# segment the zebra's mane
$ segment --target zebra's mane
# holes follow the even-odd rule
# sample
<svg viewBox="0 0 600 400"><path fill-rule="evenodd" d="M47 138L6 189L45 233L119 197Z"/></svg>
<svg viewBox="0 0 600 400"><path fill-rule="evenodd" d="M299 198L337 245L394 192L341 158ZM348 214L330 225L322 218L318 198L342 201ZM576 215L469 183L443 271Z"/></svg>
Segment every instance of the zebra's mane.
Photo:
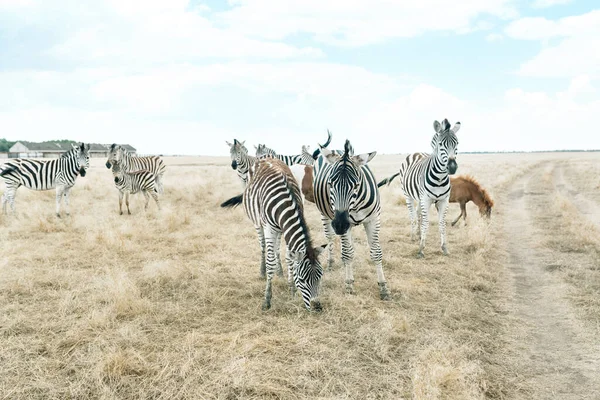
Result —
<svg viewBox="0 0 600 400"><path fill-rule="evenodd" d="M286 173L284 181L289 192L292 193L292 201L297 212L299 216L299 223L303 233L305 240L306 254L309 260L312 264L316 263L317 257L312 244L312 241L309 230L304 217L303 209L298 202L295 195L294 196L294 191L290 184L288 180L288 176Z"/></svg>
<svg viewBox="0 0 600 400"><path fill-rule="evenodd" d="M77 149L73 148L71 149L70 149L61 154L60 157L61 159L68 158L70 155L75 153Z"/></svg>

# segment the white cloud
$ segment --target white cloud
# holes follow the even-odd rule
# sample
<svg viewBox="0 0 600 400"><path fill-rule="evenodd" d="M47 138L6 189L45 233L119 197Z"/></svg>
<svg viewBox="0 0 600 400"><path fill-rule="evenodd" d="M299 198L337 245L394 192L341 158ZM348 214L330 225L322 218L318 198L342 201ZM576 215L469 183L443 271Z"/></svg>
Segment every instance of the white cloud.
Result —
<svg viewBox="0 0 600 400"><path fill-rule="evenodd" d="M535 0L532 6L534 8L546 8L551 7L557 5L562 5L567 4L572 2L574 0Z"/></svg>
<svg viewBox="0 0 600 400"><path fill-rule="evenodd" d="M486 40L490 42L498 41L503 39L503 35L496 33L491 33L486 36Z"/></svg>
<svg viewBox="0 0 600 400"><path fill-rule="evenodd" d="M600 76L600 52L595 49L600 49L600 9L582 15L567 17L554 21L543 18L524 18L513 22L504 30L507 36L517 39L543 41L544 45L542 49L536 56L522 64L518 73L525 76L550 77L565 77L569 78L584 74L595 76ZM556 44L549 44L547 40L559 40Z"/></svg>
<svg viewBox="0 0 600 400"><path fill-rule="evenodd" d="M317 41L330 44L346 46L358 46L381 42L387 39L401 37L405 38L417 36L430 31L468 32L477 29L489 29L489 22L479 20L483 15L504 18L513 18L518 15L512 0L500 0L449 2L442 0L425 0L416 2L376 0L370 2L359 0L332 0L325 2L318 0L232 0L233 9L220 13L219 17L223 24L230 29L250 36L276 40L280 40L292 35L305 33L313 36Z"/></svg>

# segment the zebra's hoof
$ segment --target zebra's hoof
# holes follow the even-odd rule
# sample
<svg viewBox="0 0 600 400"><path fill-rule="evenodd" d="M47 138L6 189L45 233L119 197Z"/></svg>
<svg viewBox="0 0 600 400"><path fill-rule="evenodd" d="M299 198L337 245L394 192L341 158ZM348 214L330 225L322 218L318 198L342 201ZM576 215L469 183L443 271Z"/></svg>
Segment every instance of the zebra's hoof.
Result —
<svg viewBox="0 0 600 400"><path fill-rule="evenodd" d="M355 294L353 286L353 282L355 281L346 281L346 285L345 289L347 294Z"/></svg>
<svg viewBox="0 0 600 400"><path fill-rule="evenodd" d="M446 246L442 246L442 252L444 256L449 256L450 253L448 251Z"/></svg>
<svg viewBox="0 0 600 400"><path fill-rule="evenodd" d="M421 259L424 258L424 253L422 251L418 251L420 252L417 254L417 259Z"/></svg>
<svg viewBox="0 0 600 400"><path fill-rule="evenodd" d="M270 302L265 301L262 306L262 311L266 311L270 309L271 307L271 306Z"/></svg>
<svg viewBox="0 0 600 400"><path fill-rule="evenodd" d="M380 299L386 301L391 299L391 297L388 290L385 282L383 283L379 283Z"/></svg>
<svg viewBox="0 0 600 400"><path fill-rule="evenodd" d="M58 212L56 215L57 218L61 218L61 216Z"/></svg>

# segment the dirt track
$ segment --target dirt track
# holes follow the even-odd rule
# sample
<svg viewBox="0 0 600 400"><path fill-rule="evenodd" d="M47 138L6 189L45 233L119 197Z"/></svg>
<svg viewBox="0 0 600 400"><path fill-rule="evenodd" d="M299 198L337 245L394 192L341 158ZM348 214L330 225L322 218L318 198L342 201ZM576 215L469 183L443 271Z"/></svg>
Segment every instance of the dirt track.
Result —
<svg viewBox="0 0 600 400"><path fill-rule="evenodd" d="M548 227L539 223L549 218L543 215L553 200L555 193L546 186L553 187L569 199L588 220L600 227L600 221L597 204L580 194L566 183L563 168L560 164L548 163L534 169L514 182L510 188L504 222L515 294L513 308L516 315L523 322L525 335L522 339L522 364L519 373L533 390L533 399L600 399L600 347L590 331L580 321L576 311L567 298L568 287L566 283L552 272L555 265L555 250L544 245Z"/></svg>

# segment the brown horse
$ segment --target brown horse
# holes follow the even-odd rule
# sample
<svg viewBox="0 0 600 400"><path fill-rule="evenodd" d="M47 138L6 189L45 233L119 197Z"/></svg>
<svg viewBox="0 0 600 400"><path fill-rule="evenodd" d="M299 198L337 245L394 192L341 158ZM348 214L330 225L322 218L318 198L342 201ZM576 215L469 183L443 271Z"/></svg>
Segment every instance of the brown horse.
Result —
<svg viewBox="0 0 600 400"><path fill-rule="evenodd" d="M453 221L451 225L453 226L459 221L461 217L464 217L466 225L467 214L466 205L469 201L473 201L477 205L482 216L490 217L494 203L489 195L471 175L463 175L462 176L452 177L450 179L451 183L450 202L460 204L461 213L456 220Z"/></svg>

